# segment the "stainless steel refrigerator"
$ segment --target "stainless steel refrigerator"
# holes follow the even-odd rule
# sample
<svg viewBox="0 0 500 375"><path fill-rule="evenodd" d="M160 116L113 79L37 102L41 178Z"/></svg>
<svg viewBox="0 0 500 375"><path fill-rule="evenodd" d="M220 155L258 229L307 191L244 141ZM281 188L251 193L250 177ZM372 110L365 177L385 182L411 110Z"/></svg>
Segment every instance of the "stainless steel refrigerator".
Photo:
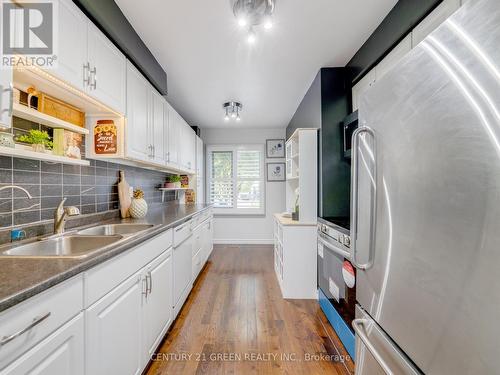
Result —
<svg viewBox="0 0 500 375"><path fill-rule="evenodd" d="M366 92L359 106L359 128L353 137L351 237L352 259L357 269L357 296L356 319L352 322L356 333L356 365L358 374L500 374L500 17L500 0L470 0L456 13L409 53L401 63Z"/></svg>

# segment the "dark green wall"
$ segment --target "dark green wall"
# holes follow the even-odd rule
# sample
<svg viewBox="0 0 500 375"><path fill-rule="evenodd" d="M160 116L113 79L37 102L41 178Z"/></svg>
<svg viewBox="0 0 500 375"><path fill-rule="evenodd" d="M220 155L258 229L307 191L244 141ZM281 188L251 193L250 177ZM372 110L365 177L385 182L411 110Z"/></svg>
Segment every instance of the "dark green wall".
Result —
<svg viewBox="0 0 500 375"><path fill-rule="evenodd" d="M319 215L323 217L348 217L350 208L350 164L343 156L343 134L341 126L343 120L349 112L350 104L347 93L350 89L345 68L322 68L321 72L321 110L322 124L320 132L321 178L321 198Z"/></svg>
<svg viewBox="0 0 500 375"><path fill-rule="evenodd" d="M113 42L128 58L144 75L157 90L163 95L167 95L167 74L160 65L144 43L137 34L120 9L113 0L72 0Z"/></svg>

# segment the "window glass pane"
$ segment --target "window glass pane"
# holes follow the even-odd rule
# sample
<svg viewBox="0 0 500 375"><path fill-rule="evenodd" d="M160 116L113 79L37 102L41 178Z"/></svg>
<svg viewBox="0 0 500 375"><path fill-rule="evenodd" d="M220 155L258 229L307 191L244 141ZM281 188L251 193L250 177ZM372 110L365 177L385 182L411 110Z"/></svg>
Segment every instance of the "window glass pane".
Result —
<svg viewBox="0 0 500 375"><path fill-rule="evenodd" d="M212 178L217 179L232 178L233 174L232 167L233 169L233 155L232 151L212 151Z"/></svg>
<svg viewBox="0 0 500 375"><path fill-rule="evenodd" d="M210 182L209 193L210 201L215 207L222 208L233 208L233 195L234 197L232 175L233 177L233 153L230 151L213 151L211 155L211 164L212 179Z"/></svg>
<svg viewBox="0 0 500 375"><path fill-rule="evenodd" d="M250 181L247 180L243 181L239 181L238 185L237 208L261 208L261 184L259 180L255 181Z"/></svg>
<svg viewBox="0 0 500 375"><path fill-rule="evenodd" d="M260 178L260 151L253 151L245 150L243 151L238 151L237 169L237 173L238 179L251 179L255 180Z"/></svg>

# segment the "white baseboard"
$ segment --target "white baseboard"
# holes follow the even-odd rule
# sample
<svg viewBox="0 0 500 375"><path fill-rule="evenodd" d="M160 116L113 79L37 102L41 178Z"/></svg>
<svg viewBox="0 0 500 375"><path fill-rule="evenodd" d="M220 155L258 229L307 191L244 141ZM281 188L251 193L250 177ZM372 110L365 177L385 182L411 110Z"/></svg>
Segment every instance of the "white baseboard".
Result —
<svg viewBox="0 0 500 375"><path fill-rule="evenodd" d="M274 243L273 239L214 239L213 241L215 245L216 244L247 245L258 245L262 244L269 245L275 244Z"/></svg>

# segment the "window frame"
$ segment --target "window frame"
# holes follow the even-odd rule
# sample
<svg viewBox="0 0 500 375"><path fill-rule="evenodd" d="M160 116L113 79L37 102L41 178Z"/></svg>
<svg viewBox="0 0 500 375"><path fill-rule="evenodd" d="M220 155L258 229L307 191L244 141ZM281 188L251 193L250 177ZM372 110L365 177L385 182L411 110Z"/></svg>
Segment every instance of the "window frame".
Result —
<svg viewBox="0 0 500 375"><path fill-rule="evenodd" d="M213 207L214 214L218 216L264 216L266 212L266 192L265 169L265 155L264 157L265 147L261 144L246 144L242 145L230 144L222 145L206 145L206 202L211 204L210 195L210 187L212 180L212 152L220 152L229 151L233 153L232 163L232 179L234 191L233 192L233 207ZM238 190L237 192L238 182L238 171L237 167L238 161L238 151L259 151L259 162L260 166L259 170L260 196L260 208L237 208ZM241 179L241 181L248 181L248 179Z"/></svg>

